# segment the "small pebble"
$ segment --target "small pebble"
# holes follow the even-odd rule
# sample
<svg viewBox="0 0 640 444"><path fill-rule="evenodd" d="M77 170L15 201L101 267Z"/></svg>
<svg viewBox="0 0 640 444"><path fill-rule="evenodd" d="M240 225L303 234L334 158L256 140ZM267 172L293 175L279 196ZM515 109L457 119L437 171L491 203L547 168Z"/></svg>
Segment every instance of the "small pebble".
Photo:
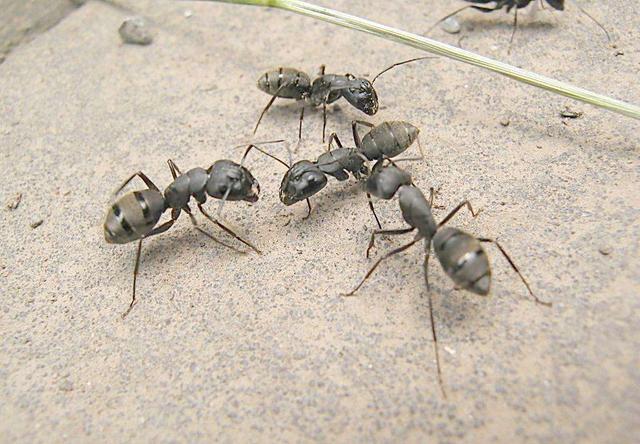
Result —
<svg viewBox="0 0 640 444"><path fill-rule="evenodd" d="M569 107L565 107L565 109L560 113L561 117L575 119L580 117L584 114L582 112L576 111L571 110Z"/></svg>
<svg viewBox="0 0 640 444"><path fill-rule="evenodd" d="M185 18L189 18L193 16L193 11L189 9L186 9L183 14Z"/></svg>
<svg viewBox="0 0 640 444"><path fill-rule="evenodd" d="M12 210L13 210L17 209L21 202L22 198L22 193L17 193L13 198L8 201L6 205L7 209Z"/></svg>
<svg viewBox="0 0 640 444"><path fill-rule="evenodd" d="M603 255L607 256L611 254L612 253L612 249L609 247L600 247L598 251Z"/></svg>
<svg viewBox="0 0 640 444"><path fill-rule="evenodd" d="M123 42L129 44L147 45L152 44L153 38L145 20L141 17L131 17L126 19L125 19L119 29L119 33Z"/></svg>
<svg viewBox="0 0 640 444"><path fill-rule="evenodd" d="M502 119L501 121L500 119L500 124L504 127L508 127L510 124L510 120L508 119Z"/></svg>
<svg viewBox="0 0 640 444"><path fill-rule="evenodd" d="M44 220L42 218L31 223L30 226L33 230L34 229L38 227L43 224Z"/></svg>
<svg viewBox="0 0 640 444"><path fill-rule="evenodd" d="M442 22L441 27L445 32L452 34L456 34L460 32L461 30L461 26L458 20L454 17L450 17L448 18Z"/></svg>
<svg viewBox="0 0 640 444"><path fill-rule="evenodd" d="M73 391L74 389L73 383L72 382L68 380L64 380L60 385L60 390L67 392Z"/></svg>

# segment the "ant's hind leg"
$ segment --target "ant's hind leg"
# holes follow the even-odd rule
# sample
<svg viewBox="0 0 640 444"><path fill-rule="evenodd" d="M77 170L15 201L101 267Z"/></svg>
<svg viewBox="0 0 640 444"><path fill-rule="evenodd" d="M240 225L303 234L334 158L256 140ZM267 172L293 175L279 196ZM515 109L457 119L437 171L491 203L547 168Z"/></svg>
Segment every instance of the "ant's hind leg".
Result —
<svg viewBox="0 0 640 444"><path fill-rule="evenodd" d="M331 151L332 144L335 140L335 142L339 149L343 148L343 146L339 138L335 132L334 132L330 135L329 140L327 146L327 152Z"/></svg>
<svg viewBox="0 0 640 444"><path fill-rule="evenodd" d="M141 171L138 171L130 176L114 191L113 196L117 195L123 189L137 176L143 181L148 188L157 191L159 191L158 187L148 177L148 176Z"/></svg>
<svg viewBox="0 0 640 444"><path fill-rule="evenodd" d="M386 254L382 257L375 263L356 287L350 292L342 295L346 297L349 296L353 296L370 276L380 263L396 254L400 253L406 250L415 244L423 238L418 237L408 243L402 246L393 250Z"/></svg>
<svg viewBox="0 0 640 444"><path fill-rule="evenodd" d="M204 209L201 204L198 204L198 208L201 213L209 220L220 227L226 232L259 254L262 252L254 246L254 245L247 241L242 238L238 235L232 230L221 223L208 214Z"/></svg>
<svg viewBox="0 0 640 444"><path fill-rule="evenodd" d="M531 296L533 297L536 303L546 306L551 307L553 303L543 301L538 298L533 292L529 284L513 261L501 245L496 240L487 238L478 238L478 241L485 243L491 243L495 244L512 268L517 274L526 287Z"/></svg>
<svg viewBox="0 0 640 444"><path fill-rule="evenodd" d="M359 151L360 149L361 151L361 140L360 136L358 132L357 125L361 125L365 126L369 128L374 128L372 127L376 126L368 122L361 120L353 120L352 123L352 130L354 142Z"/></svg>
<svg viewBox="0 0 640 444"><path fill-rule="evenodd" d="M124 319L130 312L134 306L136 302L136 286L137 278L139 267L140 259L141 255L142 239L139 239L138 245L135 264L133 274L132 298L132 299L128 308L123 314L122 312L121 318Z"/></svg>
<svg viewBox="0 0 640 444"><path fill-rule="evenodd" d="M432 295L430 291L430 286L428 276L428 270L430 255L430 249L431 245L430 242L425 244L425 257L423 266L425 283L427 288L428 295L429 309L431 328L434 345L434 352L436 360L437 372L439 385L444 398L447 398L446 392L444 386L441 368L439 352L433 310L433 306Z"/></svg>
<svg viewBox="0 0 640 444"><path fill-rule="evenodd" d="M465 200L456 206L438 225L438 227L442 227L444 225L459 211L466 206L471 213L473 217L477 217L477 215L483 210L474 211L469 201Z"/></svg>
<svg viewBox="0 0 640 444"><path fill-rule="evenodd" d="M133 274L132 297L131 303L126 311L120 316L124 319L130 312L136 303L136 291L137 275L138 275L141 253L142 242L144 238L147 238L159 234L163 233L169 229L175 222L174 218L157 227L148 234L142 239L139 240L138 245L135 264Z"/></svg>
<svg viewBox="0 0 640 444"><path fill-rule="evenodd" d="M372 199L371 198L371 194L367 192L366 195L367 195L368 203L370 209L376 221L377 225L379 229L382 229L382 227L378 217L375 210Z"/></svg>
<svg viewBox="0 0 640 444"><path fill-rule="evenodd" d="M400 235L405 234L411 232L416 229L413 227L408 227L410 228L397 229L381 230L383 229L378 230L374 230L371 235L370 240L366 252L366 257L369 258L370 254L370 250L374 247L375 241L375 236L386 235Z"/></svg>

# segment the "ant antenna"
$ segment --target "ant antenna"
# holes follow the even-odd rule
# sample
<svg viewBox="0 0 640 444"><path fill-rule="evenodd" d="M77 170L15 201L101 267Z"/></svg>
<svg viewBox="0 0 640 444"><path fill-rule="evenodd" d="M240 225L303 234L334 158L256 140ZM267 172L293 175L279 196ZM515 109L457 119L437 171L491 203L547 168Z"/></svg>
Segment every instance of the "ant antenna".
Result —
<svg viewBox="0 0 640 444"><path fill-rule="evenodd" d="M248 155L251 150L254 149L275 160L283 165L288 169L289 169L289 165L282 160L266 151L254 144L250 144L245 151L245 152L242 158L241 164L241 166L244 161Z"/></svg>
<svg viewBox="0 0 640 444"><path fill-rule="evenodd" d="M612 39L609 33L604 26L600 23L591 15L576 2L574 0L570 0L575 7L581 12L593 21L605 34L609 43L612 43Z"/></svg>
<svg viewBox="0 0 640 444"><path fill-rule="evenodd" d="M415 58L392 64L392 65L386 68L375 76L371 82L372 85L380 75L381 76L384 73L398 66L412 62L421 60L438 58L439 57L425 56L427 57L423 57Z"/></svg>
<svg viewBox="0 0 640 444"><path fill-rule="evenodd" d="M463 7L462 7L447 15L440 19L431 26L425 33L425 35L428 35L435 27L449 18L450 18L467 9L475 7L472 5L468 5Z"/></svg>
<svg viewBox="0 0 640 444"><path fill-rule="evenodd" d="M286 141L284 139L280 139L278 140L251 142L253 141L247 141L233 147L233 149L237 149L238 148L247 146L249 144L263 145L267 144L282 143Z"/></svg>

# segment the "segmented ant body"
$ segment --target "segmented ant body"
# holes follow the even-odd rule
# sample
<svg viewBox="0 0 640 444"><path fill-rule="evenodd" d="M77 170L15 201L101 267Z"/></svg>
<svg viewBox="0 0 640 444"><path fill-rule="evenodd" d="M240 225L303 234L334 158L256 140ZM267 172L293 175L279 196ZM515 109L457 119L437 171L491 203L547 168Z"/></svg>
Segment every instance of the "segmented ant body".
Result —
<svg viewBox="0 0 640 444"><path fill-rule="evenodd" d="M141 171L132 174L116 191L116 195L137 176L147 185L148 189L126 193L118 198L108 210L104 224L104 236L108 243L123 244L138 240L138 246L133 278L132 300L123 318L130 312L136 302L136 283L141 253L142 240L163 233L170 229L184 210L188 214L194 227L214 241L235 250L235 248L217 239L199 226L189 206L191 199L195 199L198 209L206 218L243 243L259 253L257 248L236 234L229 228L207 213L203 207L208 196L222 201L218 213L218 219L225 201L238 201L257 202L260 190L259 184L247 168L242 165L252 145L249 145L240 165L229 160L218 160L207 169L194 168L183 174L172 160L167 161L174 180L163 192ZM161 216L170 208L171 220L157 226Z"/></svg>
<svg viewBox="0 0 640 444"><path fill-rule="evenodd" d="M552 304L539 300L513 261L497 241L487 238L477 238L456 228L443 226L460 210L466 206L474 217L478 214L466 200L457 205L441 222L436 223L431 210L435 191L431 189L430 199L428 201L419 188L414 185L410 174L392 163L384 165L385 160L379 160L374 166L366 182L367 191L378 198L390 200L397 194L403 218L410 227L390 230L376 230L372 233L366 254L368 258L375 241L375 237L381 235L398 235L418 231L412 241L389 252L376 261L357 286L344 296L352 296L357 292L382 261L408 249L423 239L425 249L424 270L424 280L429 291L428 268L431 246L442 267L458 288L467 290L478 295L486 295L490 292L491 278L491 270L487 255L481 243L494 243L524 284L536 303L548 306ZM431 297L429 293L429 306L439 382L443 393L446 396L443 386Z"/></svg>
<svg viewBox="0 0 640 444"><path fill-rule="evenodd" d="M291 99L304 102L300 111L298 139L301 138L305 104L314 107L323 106L323 142L325 141L326 123L326 106L342 98L357 109L368 115L375 115L379 109L378 94L372 85L380 75L397 66L414 61L426 59L434 57L421 57L393 64L379 73L370 81L365 78L358 78L351 74L325 74L325 65L320 66L320 75L312 82L307 74L297 69L280 67L265 73L258 79L257 85L259 89L272 96L270 100L262 111L254 129L254 135L264 115L277 98Z"/></svg>
<svg viewBox="0 0 640 444"><path fill-rule="evenodd" d="M356 147L344 147L335 133L331 134L328 145L328 151L324 153L315 161L301 160L289 166L281 160L261 150L265 154L275 159L289 168L282 180L279 194L281 202L288 206L306 199L308 207L308 218L311 211L310 198L324 188L328 182L328 175L340 181L345 181L351 176L358 180L365 178L369 173L368 161L394 157L404 152L417 140L419 145L419 129L410 123L402 121L388 121L376 126L370 123L362 121L352 121L352 128L353 136ZM358 132L358 125L370 127L370 131L361 138ZM369 205L379 227L381 226L368 193ZM335 141L337 149L330 149ZM421 158L425 157L420 146Z"/></svg>
<svg viewBox="0 0 640 444"><path fill-rule="evenodd" d="M510 38L509 47L509 52L517 29L518 21L518 10L525 8L537 0L462 0L468 3L473 3L473 5L467 5L447 15L434 24L427 32L428 33L440 23L464 10L471 8L479 11L483 13L489 13L498 11L504 8L507 13L514 11L514 15L513 30ZM545 2L554 9L560 11L564 11L565 5L565 0L538 0L542 9ZM611 42L611 38L607 30L592 16L589 13L574 2L575 6L598 26L605 34L609 42Z"/></svg>

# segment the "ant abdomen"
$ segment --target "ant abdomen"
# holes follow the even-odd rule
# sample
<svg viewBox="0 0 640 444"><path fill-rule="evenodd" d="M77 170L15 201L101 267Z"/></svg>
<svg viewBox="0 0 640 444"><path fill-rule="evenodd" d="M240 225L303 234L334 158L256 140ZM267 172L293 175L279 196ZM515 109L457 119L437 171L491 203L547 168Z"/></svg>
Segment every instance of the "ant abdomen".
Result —
<svg viewBox="0 0 640 444"><path fill-rule="evenodd" d="M164 197L159 191L148 189L146 190L136 191L125 194L113 204L107 213L104 224L104 231L105 239L108 243L117 244L123 244L140 239L151 231L152 231L166 208Z"/></svg>
<svg viewBox="0 0 640 444"><path fill-rule="evenodd" d="M388 121L374 127L362 138L361 145L361 151L367 159L372 160L381 159L384 157L395 157L403 152L417 140L420 129L405 121Z"/></svg>
<svg viewBox="0 0 640 444"><path fill-rule="evenodd" d="M293 68L281 67L267 72L258 79L257 85L259 89L271 95L283 98L287 98L299 100L304 98L308 93L310 89L311 83L309 76L303 72Z"/></svg>
<svg viewBox="0 0 640 444"><path fill-rule="evenodd" d="M443 269L459 287L480 295L487 295L490 289L491 279L491 270L487 255L478 240L474 237L458 229L450 227L443 227L438 230L433 238L434 249Z"/></svg>

